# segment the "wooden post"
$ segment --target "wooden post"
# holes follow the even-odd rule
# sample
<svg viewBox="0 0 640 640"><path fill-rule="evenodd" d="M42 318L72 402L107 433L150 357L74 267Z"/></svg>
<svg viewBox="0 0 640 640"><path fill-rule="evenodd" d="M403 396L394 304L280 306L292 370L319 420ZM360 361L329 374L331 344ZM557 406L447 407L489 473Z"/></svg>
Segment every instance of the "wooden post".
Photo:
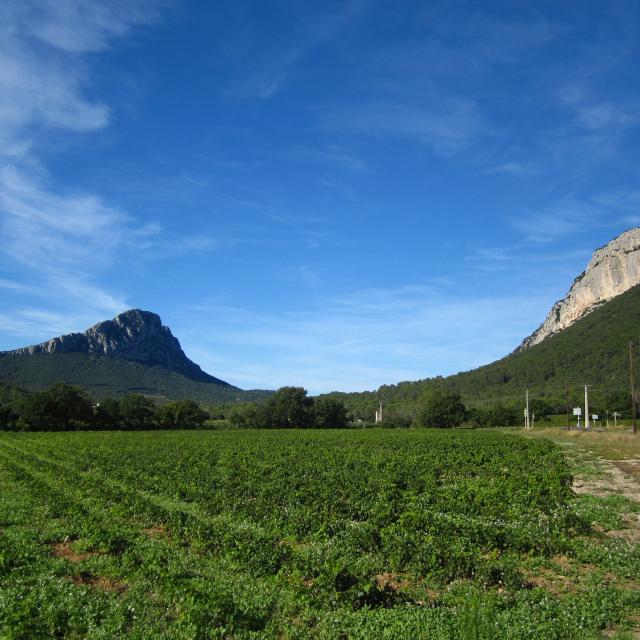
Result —
<svg viewBox="0 0 640 640"><path fill-rule="evenodd" d="M566 409L567 427L569 431L571 428L569 412L569 406L568 385L568 381L569 380L565 379L565 391Z"/></svg>
<svg viewBox="0 0 640 640"><path fill-rule="evenodd" d="M630 379L631 403L632 407L632 417L633 433L636 434L637 432L636 410L635 389L634 362L634 348L633 343L631 340L629 343L629 355L630 361L629 363Z"/></svg>

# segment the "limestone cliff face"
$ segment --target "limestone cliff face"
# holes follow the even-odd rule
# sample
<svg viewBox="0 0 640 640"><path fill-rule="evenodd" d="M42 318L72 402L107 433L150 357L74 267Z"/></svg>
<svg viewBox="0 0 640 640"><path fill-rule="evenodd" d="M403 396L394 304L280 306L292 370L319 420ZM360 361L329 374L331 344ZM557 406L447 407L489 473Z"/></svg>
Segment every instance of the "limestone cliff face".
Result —
<svg viewBox="0 0 640 640"><path fill-rule="evenodd" d="M585 271L575 279L566 297L555 303L542 325L530 336L525 339L519 348L521 350L530 347L563 330L602 304L640 283L640 228L634 228L623 233L595 252Z"/></svg>
<svg viewBox="0 0 640 640"><path fill-rule="evenodd" d="M39 353L80 353L126 359L149 365L161 366L198 381L228 384L206 373L185 355L178 340L172 334L169 328L162 325L160 317L154 313L137 309L132 309L119 315L112 320L100 322L83 333L74 333L54 338L44 343L15 350L7 353L28 355Z"/></svg>

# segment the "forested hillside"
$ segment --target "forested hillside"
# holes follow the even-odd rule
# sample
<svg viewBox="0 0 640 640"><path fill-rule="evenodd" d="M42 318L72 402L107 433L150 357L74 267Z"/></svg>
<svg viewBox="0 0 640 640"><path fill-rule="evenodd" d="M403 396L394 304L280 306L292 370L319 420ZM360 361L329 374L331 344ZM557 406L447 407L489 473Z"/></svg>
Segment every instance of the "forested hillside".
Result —
<svg viewBox="0 0 640 640"><path fill-rule="evenodd" d="M32 391L40 391L56 383L63 383L81 388L95 398L122 397L130 393L137 393L162 399L189 399L203 403L248 401L269 395L263 391L244 391L235 387L196 381L160 366L151 366L128 360L106 357L98 357L80 353L38 353L31 355L4 354L0 356L0 381Z"/></svg>

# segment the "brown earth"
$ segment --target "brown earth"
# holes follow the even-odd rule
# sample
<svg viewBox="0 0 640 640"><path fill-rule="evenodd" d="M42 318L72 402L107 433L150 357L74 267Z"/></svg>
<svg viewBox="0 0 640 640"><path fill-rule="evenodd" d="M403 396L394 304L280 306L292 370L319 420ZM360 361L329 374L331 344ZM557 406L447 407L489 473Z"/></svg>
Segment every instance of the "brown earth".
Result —
<svg viewBox="0 0 640 640"><path fill-rule="evenodd" d="M59 542L52 544L52 552L55 557L62 558L73 563L78 563L95 556L100 555L96 552L80 552L74 551L71 545L71 542L65 541L63 542Z"/></svg>
<svg viewBox="0 0 640 640"><path fill-rule="evenodd" d="M121 593L127 589L127 586L122 582L102 576L95 576L85 572L79 573L81 574L75 575L71 579L75 586L88 586L106 592L117 592Z"/></svg>
<svg viewBox="0 0 640 640"><path fill-rule="evenodd" d="M163 525L157 525L152 527L146 528L142 530L146 535L152 538L159 538L168 537L168 533Z"/></svg>

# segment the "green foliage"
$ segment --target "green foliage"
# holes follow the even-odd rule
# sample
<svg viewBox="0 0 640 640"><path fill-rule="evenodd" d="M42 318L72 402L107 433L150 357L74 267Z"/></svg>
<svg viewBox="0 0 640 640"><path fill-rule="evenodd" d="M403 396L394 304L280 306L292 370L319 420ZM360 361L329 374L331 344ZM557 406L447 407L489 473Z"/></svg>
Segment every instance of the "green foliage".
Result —
<svg viewBox="0 0 640 640"><path fill-rule="evenodd" d="M130 429L139 430L151 428L155 426L156 412L156 408L154 404L150 399L138 394L130 394L119 400L119 411L121 422Z"/></svg>
<svg viewBox="0 0 640 640"><path fill-rule="evenodd" d="M113 430L117 429L130 430L202 428L210 415L194 401L184 400L168 403L159 407L150 399L138 394L131 394L121 399L106 398L94 404L91 399L81 391L65 385L55 385L44 392L32 394L22 401L15 410L10 406L0 405L0 430L46 431L65 430Z"/></svg>
<svg viewBox="0 0 640 640"><path fill-rule="evenodd" d="M223 638L431 638L443 640L518 638L569 640L600 637L600 631L621 623L640 606L638 591L615 585L613 573L634 580L640 570L640 555L629 546L589 533L588 524L575 512L569 470L559 449L548 442L491 432L411 430L305 430L0 434L0 636L15 639L104 638L177 640ZM561 596L526 583L525 573L537 565L551 563L558 555L583 558L593 572L607 570L607 580L576 581L577 592ZM604 505L584 505L577 507L589 518Z"/></svg>
<svg viewBox="0 0 640 640"><path fill-rule="evenodd" d="M233 426L244 429L259 428L262 426L259 405L254 403L235 404L228 408L225 414L227 418Z"/></svg>
<svg viewBox="0 0 640 640"><path fill-rule="evenodd" d="M469 419L472 426L477 427L486 427L515 426L522 423L522 414L518 407L495 403L489 406L472 408L469 412Z"/></svg>
<svg viewBox="0 0 640 640"><path fill-rule="evenodd" d="M29 395L25 390L13 385L0 382L0 404L9 405L14 405L25 399Z"/></svg>
<svg viewBox="0 0 640 640"><path fill-rule="evenodd" d="M161 428L168 429L184 428L186 427L195 428L193 427L201 428L210 415L195 402L191 400L182 400L163 405L157 409L157 416L158 424Z"/></svg>
<svg viewBox="0 0 640 640"><path fill-rule="evenodd" d="M279 389L260 407L259 415L263 426L267 428L303 428L313 425L313 400L307 396L307 391L301 387L286 386Z"/></svg>
<svg viewBox="0 0 640 640"><path fill-rule="evenodd" d="M17 427L18 416L10 405L6 405L0 404L0 430L15 430Z"/></svg>
<svg viewBox="0 0 640 640"><path fill-rule="evenodd" d="M93 425L98 429L113 429L123 426L119 400L111 398L105 398L95 405Z"/></svg>
<svg viewBox="0 0 640 640"><path fill-rule="evenodd" d="M58 384L45 391L32 395L23 401L20 412L19 427L30 430L62 430L87 428L91 424L93 417L93 405L91 399L80 390L63 384Z"/></svg>
<svg viewBox="0 0 640 640"><path fill-rule="evenodd" d="M159 366L151 366L129 360L106 357L98 357L80 353L43 353L30 355L0 354L0 401L2 401L2 389L11 384L28 391L41 391L59 382L83 389L93 397L99 399L110 397L119 398L132 393L156 397L159 401L169 400L191 399L200 403L229 402L244 402L267 397L270 392L257 390L249 391L210 382L199 382Z"/></svg>
<svg viewBox="0 0 640 640"><path fill-rule="evenodd" d="M544 399L540 398L531 398L529 404L529 410L531 414L535 415L536 419L545 419L551 414L555 413L554 406L548 401Z"/></svg>
<svg viewBox="0 0 640 640"><path fill-rule="evenodd" d="M467 416L467 411L458 394L449 392L442 390L436 390L427 394L423 400L417 414L416 421L419 426L439 428L447 428L456 427L463 423Z"/></svg>
<svg viewBox="0 0 640 640"><path fill-rule="evenodd" d="M342 401L329 398L323 398L316 400L307 396L307 391L300 387L283 387L271 395L267 401L259 404L255 403L249 403L234 405L228 408L225 414L231 424L239 428L305 428L309 427L328 428L343 428L348 426L348 417L346 407Z"/></svg>
<svg viewBox="0 0 640 640"><path fill-rule="evenodd" d="M313 410L314 420L314 426L321 428L345 428L348 424L348 420L347 409L343 402L333 398L321 398L314 402Z"/></svg>

